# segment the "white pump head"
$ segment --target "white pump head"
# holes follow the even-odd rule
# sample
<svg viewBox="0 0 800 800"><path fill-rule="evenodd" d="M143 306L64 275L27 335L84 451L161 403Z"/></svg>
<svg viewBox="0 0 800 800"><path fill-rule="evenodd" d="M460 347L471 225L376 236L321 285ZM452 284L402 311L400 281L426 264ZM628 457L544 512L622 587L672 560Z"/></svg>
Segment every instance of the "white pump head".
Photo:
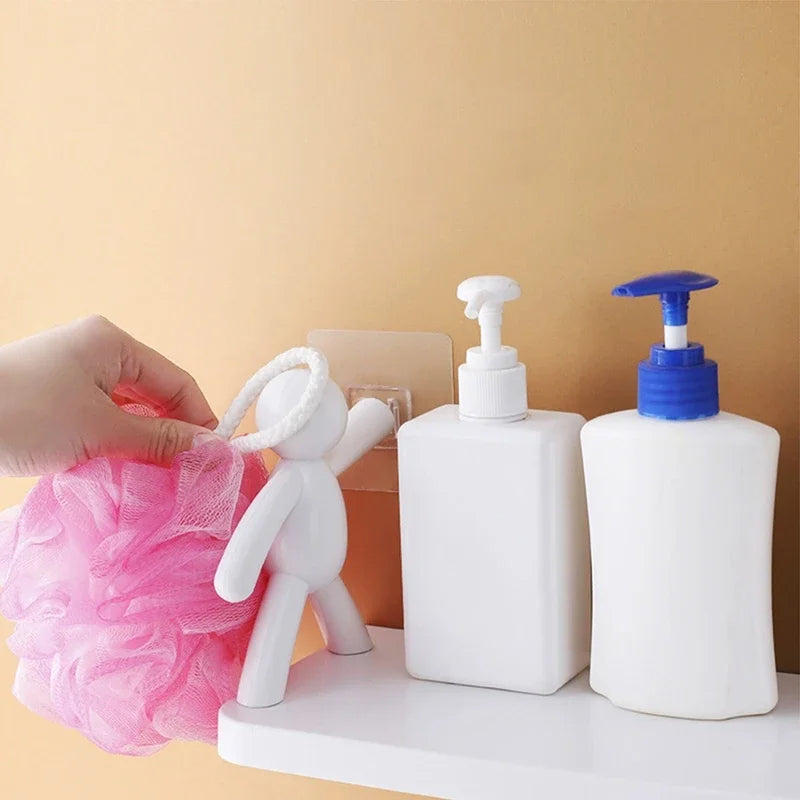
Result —
<svg viewBox="0 0 800 800"><path fill-rule="evenodd" d="M504 302L521 297L520 285L511 278L500 276L477 276L465 280L458 286L457 297L467 303L465 314L468 318L478 320L481 332L481 346L468 349L465 363L459 367L459 401L460 415L465 418L504 421L515 421L527 416L527 398L525 366L517 361L517 350L513 347L502 345L501 332Z"/></svg>
<svg viewBox="0 0 800 800"><path fill-rule="evenodd" d="M501 276L479 276L465 280L458 286L457 297L466 303L465 316L470 319L478 319L481 333L481 345L479 349L479 355L486 368L505 366L509 366L509 356L513 359L510 364L516 363L516 351L512 348L502 348L501 335L503 304L508 301L519 298L521 294L521 289L518 283L512 279ZM473 365L479 366L476 360Z"/></svg>

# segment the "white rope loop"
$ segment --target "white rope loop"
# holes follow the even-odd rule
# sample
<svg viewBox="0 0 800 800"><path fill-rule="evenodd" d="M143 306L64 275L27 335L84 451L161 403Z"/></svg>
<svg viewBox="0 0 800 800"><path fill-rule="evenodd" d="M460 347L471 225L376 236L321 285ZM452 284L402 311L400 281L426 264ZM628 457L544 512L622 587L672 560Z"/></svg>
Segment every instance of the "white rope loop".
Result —
<svg viewBox="0 0 800 800"><path fill-rule="evenodd" d="M221 419L215 431L219 435L229 440L251 406L268 383L281 373L302 365L308 365L310 372L309 381L295 407L284 417L269 428L233 439L232 444L239 450L246 453L273 447L289 438L300 430L309 420L321 403L327 384L329 372L327 359L321 351L310 347L296 347L282 353L256 372L245 384Z"/></svg>

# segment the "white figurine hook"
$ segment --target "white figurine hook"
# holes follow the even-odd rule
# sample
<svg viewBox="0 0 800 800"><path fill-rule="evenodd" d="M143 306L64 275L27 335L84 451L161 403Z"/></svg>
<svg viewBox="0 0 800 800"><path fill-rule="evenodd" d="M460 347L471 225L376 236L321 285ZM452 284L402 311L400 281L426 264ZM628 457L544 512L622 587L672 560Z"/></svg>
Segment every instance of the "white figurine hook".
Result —
<svg viewBox="0 0 800 800"><path fill-rule="evenodd" d="M285 352L259 371L247 382L218 426L217 433L229 438L251 405L260 394L255 420L261 431L232 441L243 452L271 447L280 458L265 485L244 512L224 551L215 575L214 587L220 597L237 603L252 595L263 568L270 576L248 646L237 693L238 702L248 707L266 707L282 701L296 637L305 602L309 598L330 651L344 656L370 651L372 643L356 606L339 574L347 552L347 517L337 475L375 445L393 429L394 417L387 405L374 398L365 398L348 411L343 392L328 376L328 364L322 353L306 346ZM291 368L307 363L311 373L307 376Z"/></svg>

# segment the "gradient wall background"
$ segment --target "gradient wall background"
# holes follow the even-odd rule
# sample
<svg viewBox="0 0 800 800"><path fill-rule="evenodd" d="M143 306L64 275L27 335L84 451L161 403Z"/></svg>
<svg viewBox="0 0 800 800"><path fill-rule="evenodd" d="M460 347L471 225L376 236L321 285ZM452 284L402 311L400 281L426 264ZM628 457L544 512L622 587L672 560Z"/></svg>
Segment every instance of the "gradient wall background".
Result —
<svg viewBox="0 0 800 800"><path fill-rule="evenodd" d="M646 271L680 267L712 272L721 284L693 300L692 334L720 364L723 406L779 428L782 444L775 535L775 627L780 668L798 670L798 3L422 3L20 2L0 0L0 339L5 341L92 311L102 312L194 373L220 412L251 370L320 327L444 331L454 338L457 362L475 334L453 292L463 276L489 271L516 275L525 293L507 314L507 334L528 365L533 406L577 411L591 417L635 404L635 365L660 334L656 302L625 302L609 297L611 285ZM194 797L373 798L379 793L239 769L223 763L204 745L175 744L150 760L111 758L77 736L30 715L8 695L15 662L4 648L0 652L0 761L5 798ZM351 552L345 575L369 622L401 624L397 503L392 495L350 494ZM0 481L0 502L17 502L28 483ZM298 650L306 653L320 642L307 619Z"/></svg>

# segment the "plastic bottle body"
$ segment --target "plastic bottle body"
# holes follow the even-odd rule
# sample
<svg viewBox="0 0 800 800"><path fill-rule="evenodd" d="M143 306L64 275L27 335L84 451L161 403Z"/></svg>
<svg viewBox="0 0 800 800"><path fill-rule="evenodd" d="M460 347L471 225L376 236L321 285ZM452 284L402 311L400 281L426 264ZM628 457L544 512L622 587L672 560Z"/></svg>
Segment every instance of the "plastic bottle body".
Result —
<svg viewBox="0 0 800 800"><path fill-rule="evenodd" d="M717 719L769 712L777 701L771 606L771 546L779 438L774 428L728 413L685 422L647 418L632 410L603 416L587 423L581 434L589 511L593 588L592 658L590 681L593 689L621 707L654 714L701 719Z"/></svg>
<svg viewBox="0 0 800 800"><path fill-rule="evenodd" d="M576 414L532 410L524 420L509 422L461 420L457 405L444 406L408 422L399 431L398 442L406 662L409 673L417 678L546 694L553 692L588 665L590 601L588 535L579 438L584 419Z"/></svg>

